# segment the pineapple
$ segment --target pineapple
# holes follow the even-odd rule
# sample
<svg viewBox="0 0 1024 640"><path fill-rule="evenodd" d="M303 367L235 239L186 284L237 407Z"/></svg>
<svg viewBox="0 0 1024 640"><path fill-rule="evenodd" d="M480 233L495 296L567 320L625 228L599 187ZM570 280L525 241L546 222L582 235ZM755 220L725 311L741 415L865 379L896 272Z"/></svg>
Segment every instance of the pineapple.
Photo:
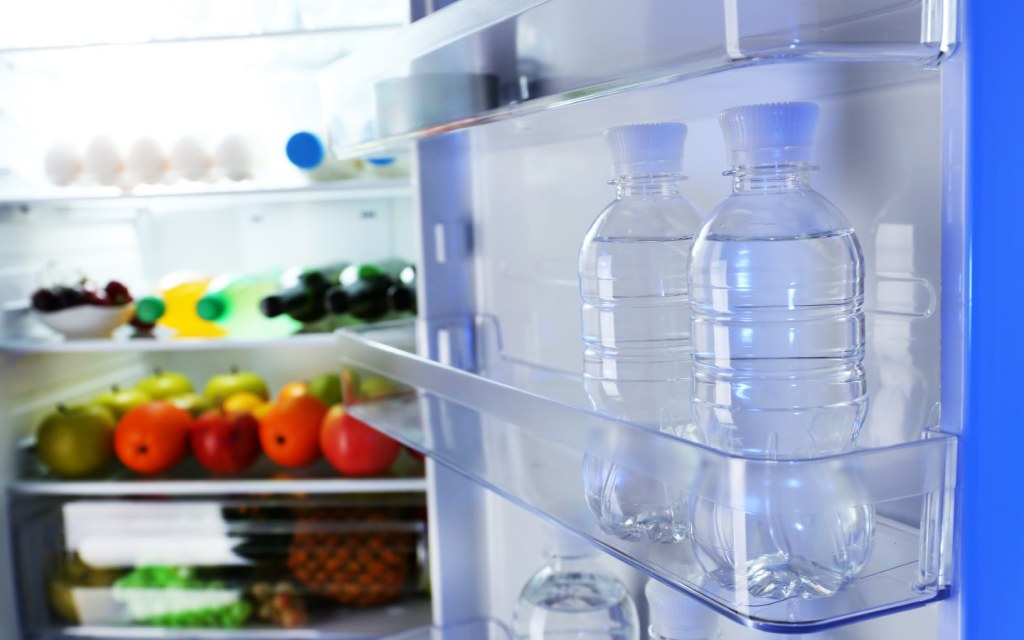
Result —
<svg viewBox="0 0 1024 640"><path fill-rule="evenodd" d="M414 564L417 535L413 532L388 529L394 518L386 512L369 508L327 508L310 508L296 519L294 532L288 553L287 565L293 576L312 592L350 606L375 606L395 600L405 591ZM381 523L377 527L369 523Z"/></svg>

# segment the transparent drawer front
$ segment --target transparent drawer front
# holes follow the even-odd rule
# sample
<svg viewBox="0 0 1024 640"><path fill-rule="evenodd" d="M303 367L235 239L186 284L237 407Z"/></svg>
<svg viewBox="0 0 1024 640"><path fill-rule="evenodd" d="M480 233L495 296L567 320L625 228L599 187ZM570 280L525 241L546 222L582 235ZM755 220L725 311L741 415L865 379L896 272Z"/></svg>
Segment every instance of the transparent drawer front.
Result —
<svg viewBox="0 0 1024 640"><path fill-rule="evenodd" d="M386 496L362 495L270 498L259 496L225 499L89 499L75 500L13 495L13 517L19 524L14 537L22 626L28 637L150 637L173 632L187 636L342 638L380 637L429 623L429 599L425 592L425 508L422 495L403 494Z"/></svg>
<svg viewBox="0 0 1024 640"><path fill-rule="evenodd" d="M492 322L452 324L450 344L473 345L479 373L458 370L376 342L372 331L337 334L348 381L346 390L353 415L546 518L579 532L607 551L747 624L773 631L807 631L945 597L949 579L947 568L956 439L936 432L921 441L815 459L749 459L721 453L685 439L609 418L583 408L581 383L570 376L502 360ZM621 468L662 488L657 498L677 517L677 537L670 541L624 540L603 531L597 520L593 484L586 481L596 463ZM797 567L790 587L762 578L779 570L773 564Z"/></svg>

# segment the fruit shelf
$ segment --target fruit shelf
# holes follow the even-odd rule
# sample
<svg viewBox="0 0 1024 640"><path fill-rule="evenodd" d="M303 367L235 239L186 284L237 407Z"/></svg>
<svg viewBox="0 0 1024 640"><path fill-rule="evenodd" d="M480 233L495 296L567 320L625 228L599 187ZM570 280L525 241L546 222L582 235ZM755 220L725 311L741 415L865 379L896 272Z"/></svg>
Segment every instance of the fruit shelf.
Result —
<svg viewBox="0 0 1024 640"><path fill-rule="evenodd" d="M412 323L337 332L340 359L353 376L374 375L388 377L405 388L386 399L345 398L353 415L527 509L580 534L610 554L687 593L737 621L766 631L804 633L942 599L948 595L956 438L933 430L923 440L813 459L750 459L726 454L668 434L601 415L589 409L579 376L529 366L502 357L496 321L486 318L441 323L448 344L465 347L470 370L456 369L394 347L394 333L415 331ZM602 531L588 507L582 468L587 455L612 462L678 489L683 504L703 502L734 516L755 518L773 516L770 504L792 500L815 517L830 517L805 506L825 504L842 509L838 485L854 507L873 511L873 552L855 579L830 597L773 599L723 587L704 576L689 540L674 544L623 541ZM746 566L747 549L737 542L730 559L738 567Z"/></svg>
<svg viewBox="0 0 1024 640"><path fill-rule="evenodd" d="M142 476L118 465L117 469L100 478L76 480L61 479L45 471L29 444L20 448L18 477L8 483L9 492L22 495L90 496L144 496L165 495L184 496L266 494L270 495L305 494L418 493L426 492L426 481L422 476L421 465L402 454L390 473L366 478L343 477L323 459L303 469L283 469L262 456L252 467L242 473L228 476L211 474L190 457L168 472L154 477Z"/></svg>
<svg viewBox="0 0 1024 640"><path fill-rule="evenodd" d="M26 213L34 209L64 209L108 211L119 208L130 209L146 208L157 210L166 207L199 207L215 205L219 202L228 201L233 205L330 201L353 199L397 198L409 197L411 193L410 181L405 178L342 180L325 183L311 183L305 182L283 185L262 185L258 180L232 184L208 185L204 188L160 185L148 186L126 193L115 187L51 187L30 191L14 187L8 189L0 188L0 214L11 212Z"/></svg>
<svg viewBox="0 0 1024 640"><path fill-rule="evenodd" d="M325 67L320 73L337 156L355 156L400 143L688 78L696 78L733 68L795 60L821 60L899 63L916 68L938 64L954 51L958 33L956 1L885 0L851 3L840 0L776 3L734 2L681 3L674 0L645 0L623 3L612 0L462 0ZM616 33L644 33L644 47L633 46L630 39L617 39ZM369 119L377 124L373 136L368 139L360 127ZM481 50L487 51L487 58L478 64ZM687 93L681 107L695 97Z"/></svg>

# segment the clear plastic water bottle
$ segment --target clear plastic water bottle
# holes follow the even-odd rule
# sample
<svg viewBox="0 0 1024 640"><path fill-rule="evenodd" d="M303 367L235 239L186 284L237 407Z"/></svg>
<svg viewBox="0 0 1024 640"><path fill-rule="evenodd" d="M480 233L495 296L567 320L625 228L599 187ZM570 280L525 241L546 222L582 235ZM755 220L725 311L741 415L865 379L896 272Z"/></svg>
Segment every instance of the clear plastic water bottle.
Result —
<svg viewBox="0 0 1024 640"><path fill-rule="evenodd" d="M617 195L594 222L583 243L579 258L579 270L585 389L596 410L683 437L690 422L691 371L687 269L692 239L701 221L701 213L681 192L682 151L687 128L679 122L616 126L604 134L613 156ZM584 481L588 504L604 531L623 539L675 542L686 536L686 495L654 479L588 455L584 465Z"/></svg>
<svg viewBox="0 0 1024 640"><path fill-rule="evenodd" d="M566 532L559 532L554 536L546 554L548 561L527 583L520 594L514 610L512 623L515 640L549 640L561 638L583 640L640 640L640 630L637 609L627 589L617 578L602 571L596 561L597 552L581 540Z"/></svg>
<svg viewBox="0 0 1024 640"><path fill-rule="evenodd" d="M717 448L755 458L794 458L824 456L852 449L867 409L864 367L863 259L860 244L849 221L831 202L810 188L810 153L819 110L814 103L786 103L740 107L723 111L720 118L731 160L734 192L713 211L694 241L690 272L694 373L694 420L705 442ZM874 509L862 502L858 479L816 466L805 473L780 464L747 484L759 483L756 495L746 496L743 510L733 510L707 497L729 479L705 476L698 486L691 513L694 548L703 568L720 584L767 598L831 596L862 569L870 554L874 527Z"/></svg>
<svg viewBox="0 0 1024 640"><path fill-rule="evenodd" d="M645 596L647 601L650 621L648 632L649 640L720 640L719 617L713 610L690 597L651 578L645 586Z"/></svg>

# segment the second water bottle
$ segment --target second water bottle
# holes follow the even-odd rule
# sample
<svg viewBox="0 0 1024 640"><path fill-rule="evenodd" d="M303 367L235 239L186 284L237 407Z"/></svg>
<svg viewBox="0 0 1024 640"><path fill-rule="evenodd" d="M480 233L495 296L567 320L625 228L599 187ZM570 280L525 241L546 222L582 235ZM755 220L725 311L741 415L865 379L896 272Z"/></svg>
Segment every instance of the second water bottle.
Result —
<svg viewBox="0 0 1024 640"><path fill-rule="evenodd" d="M721 113L720 119L730 156L733 193L713 211L694 241L690 272L694 376L694 420L706 444L744 457L772 460L826 456L852 450L867 408L864 368L863 257L852 225L834 205L810 187L810 155L819 109L814 103L783 103L732 108ZM740 481L735 473L708 471L696 486L691 518L695 553L707 573L723 586L770 599L829 596L845 585L864 567L872 547L874 514L856 478L829 471L824 465L761 464L748 465L743 481L746 491L742 503L721 504L732 485Z"/></svg>

